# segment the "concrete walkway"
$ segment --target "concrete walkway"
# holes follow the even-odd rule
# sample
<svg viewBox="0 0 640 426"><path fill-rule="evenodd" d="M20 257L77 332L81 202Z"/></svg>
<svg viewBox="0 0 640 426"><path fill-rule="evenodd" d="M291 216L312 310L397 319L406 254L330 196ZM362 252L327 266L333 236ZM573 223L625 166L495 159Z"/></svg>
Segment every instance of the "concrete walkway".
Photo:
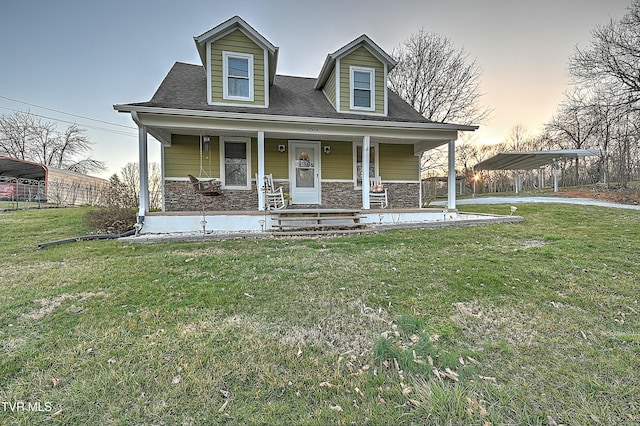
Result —
<svg viewBox="0 0 640 426"><path fill-rule="evenodd" d="M640 205L632 205L613 203L587 198L574 198L546 196L535 197L527 196L510 196L506 197L490 196L485 197L481 197L465 199L460 199L456 200L456 205L476 205L499 204L541 203L562 203L582 205L589 205L614 208L640 210ZM447 201L431 202L431 205L438 206L447 206Z"/></svg>

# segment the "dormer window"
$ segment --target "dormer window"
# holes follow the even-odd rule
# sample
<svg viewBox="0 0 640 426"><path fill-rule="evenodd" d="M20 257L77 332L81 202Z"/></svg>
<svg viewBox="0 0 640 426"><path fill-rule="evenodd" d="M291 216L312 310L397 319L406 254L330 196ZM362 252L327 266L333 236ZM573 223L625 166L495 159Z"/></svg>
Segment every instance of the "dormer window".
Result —
<svg viewBox="0 0 640 426"><path fill-rule="evenodd" d="M350 69L350 105L351 109L355 109L371 111L375 110L375 104L374 97L375 89L374 85L375 77L375 70L372 68L364 68L351 66Z"/></svg>
<svg viewBox="0 0 640 426"><path fill-rule="evenodd" d="M230 52L223 52L223 81L224 99L232 100L253 101L254 94L253 87L253 55L240 53Z"/></svg>

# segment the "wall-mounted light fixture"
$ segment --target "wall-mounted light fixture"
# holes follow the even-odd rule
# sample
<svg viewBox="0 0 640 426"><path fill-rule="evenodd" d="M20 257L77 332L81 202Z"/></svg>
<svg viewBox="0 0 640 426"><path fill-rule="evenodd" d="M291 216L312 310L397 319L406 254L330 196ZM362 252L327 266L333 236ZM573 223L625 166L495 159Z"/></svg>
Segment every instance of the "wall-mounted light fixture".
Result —
<svg viewBox="0 0 640 426"><path fill-rule="evenodd" d="M203 148L204 152L208 152L209 150L210 136L206 135L202 137L203 144Z"/></svg>
<svg viewBox="0 0 640 426"><path fill-rule="evenodd" d="M324 152L325 154L329 154L331 151L331 147L329 146L324 146Z"/></svg>
<svg viewBox="0 0 640 426"><path fill-rule="evenodd" d="M278 146L278 151L282 153L285 152L285 145L281 144L279 145Z"/></svg>

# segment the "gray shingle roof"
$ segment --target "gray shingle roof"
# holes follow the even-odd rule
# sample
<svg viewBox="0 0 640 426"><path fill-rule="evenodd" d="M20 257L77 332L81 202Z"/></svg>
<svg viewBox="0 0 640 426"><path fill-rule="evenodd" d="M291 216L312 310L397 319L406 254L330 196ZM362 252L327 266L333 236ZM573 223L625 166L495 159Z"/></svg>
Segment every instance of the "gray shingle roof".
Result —
<svg viewBox="0 0 640 426"><path fill-rule="evenodd" d="M316 78L308 78L277 75L270 91L270 106L266 108L251 108L208 105L206 97L206 77L203 66L176 62L150 101L146 102L127 104L133 106L193 110L229 112L336 119L348 119L382 121L425 123L430 122L392 91L388 89L388 117L354 114L338 113L320 90L314 89Z"/></svg>

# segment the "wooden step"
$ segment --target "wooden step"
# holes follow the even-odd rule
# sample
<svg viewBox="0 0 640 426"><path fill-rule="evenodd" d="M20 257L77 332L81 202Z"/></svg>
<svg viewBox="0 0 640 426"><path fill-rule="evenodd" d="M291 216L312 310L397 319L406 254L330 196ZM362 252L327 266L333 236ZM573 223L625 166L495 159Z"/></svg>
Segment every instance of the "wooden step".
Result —
<svg viewBox="0 0 640 426"><path fill-rule="evenodd" d="M271 218L271 230L274 234L283 235L316 235L338 233L345 233L348 231L361 231L365 224L360 224L360 220L366 216L361 215L359 210L334 209L288 209L286 210L274 211L270 212Z"/></svg>
<svg viewBox="0 0 640 426"><path fill-rule="evenodd" d="M273 230L272 233L275 236L303 236L326 235L332 235L355 234L361 234L369 231L365 227L360 229L330 230L312 230L314 231L295 230L283 231Z"/></svg>
<svg viewBox="0 0 640 426"><path fill-rule="evenodd" d="M364 227L367 225L360 223L347 223L343 224L337 223L320 223L316 224L291 224L287 225L283 224L277 225L273 228L282 229L314 229L333 228L337 229L344 228L351 229Z"/></svg>
<svg viewBox="0 0 640 426"><path fill-rule="evenodd" d="M353 216L286 216L272 217L272 221L298 221L307 220L311 221L324 220L358 220L367 217L360 215L355 215Z"/></svg>

